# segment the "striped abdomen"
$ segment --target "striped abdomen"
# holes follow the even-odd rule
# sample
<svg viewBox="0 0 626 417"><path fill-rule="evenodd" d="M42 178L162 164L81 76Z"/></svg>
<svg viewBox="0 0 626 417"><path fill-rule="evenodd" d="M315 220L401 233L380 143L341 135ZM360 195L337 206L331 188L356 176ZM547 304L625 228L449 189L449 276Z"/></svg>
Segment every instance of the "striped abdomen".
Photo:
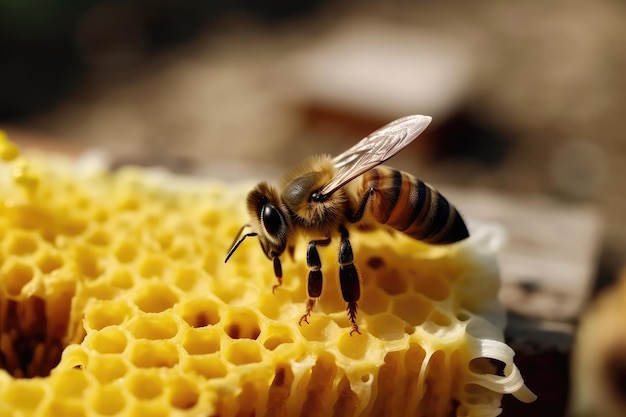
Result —
<svg viewBox="0 0 626 417"><path fill-rule="evenodd" d="M370 198L367 209L377 221L404 233L413 238L426 242L436 244L446 244L456 242L470 236L462 218L455 208L435 189L411 175L385 166L380 166L362 174L361 196L365 196L370 187L374 191Z"/></svg>

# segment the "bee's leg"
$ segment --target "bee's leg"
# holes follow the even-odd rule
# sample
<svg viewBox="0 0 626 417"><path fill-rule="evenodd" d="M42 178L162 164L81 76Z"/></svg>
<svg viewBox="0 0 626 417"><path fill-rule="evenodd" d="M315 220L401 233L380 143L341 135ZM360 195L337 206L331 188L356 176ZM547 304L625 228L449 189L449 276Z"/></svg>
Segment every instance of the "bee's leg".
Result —
<svg viewBox="0 0 626 417"><path fill-rule="evenodd" d="M275 293L276 288L282 286L282 267L279 256L275 254L273 256L273 263L275 275L278 281L278 284L275 284L272 288L272 292Z"/></svg>
<svg viewBox="0 0 626 417"><path fill-rule="evenodd" d="M341 242L338 259L340 266L339 277L340 275L340 285L343 297L347 304L347 309L349 318L352 325L351 335L355 332L361 334L356 323L357 307L357 302L360 297L360 284L357 270L353 262L353 253L349 239L349 234L346 228L342 225L339 230L341 234Z"/></svg>
<svg viewBox="0 0 626 417"><path fill-rule="evenodd" d="M330 236L329 238L318 240L313 240L309 242L307 249L307 266L309 269L309 273L307 283L307 292L308 296L305 314L300 318L299 322L300 326L303 321L308 323L308 319L317 301L321 294L323 280L321 268L321 260L317 249L317 245L326 246L330 243Z"/></svg>
<svg viewBox="0 0 626 417"><path fill-rule="evenodd" d="M347 216L348 220L352 223L358 222L363 216L368 203L370 199L373 195L375 191L374 187L369 187L362 196L357 209L355 213L349 212ZM340 228L340 232L342 233L342 241L343 239L343 232ZM347 230L346 233L346 240L347 238Z"/></svg>

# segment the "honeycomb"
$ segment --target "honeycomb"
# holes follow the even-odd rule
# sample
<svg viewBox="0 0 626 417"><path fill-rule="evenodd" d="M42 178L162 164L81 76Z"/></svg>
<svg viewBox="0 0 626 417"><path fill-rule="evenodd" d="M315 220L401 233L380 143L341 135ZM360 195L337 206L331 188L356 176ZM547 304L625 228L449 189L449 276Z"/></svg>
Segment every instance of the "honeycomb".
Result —
<svg viewBox="0 0 626 417"><path fill-rule="evenodd" d="M179 177L159 171L127 167L111 173L88 157L72 161L58 156L32 153L22 155L3 133L0 137L0 310L0 416L497 416L503 394L510 393L526 403L536 398L526 387L513 361L514 352L503 342L503 312L496 300L499 283L495 254L502 234L490 225L472 225L472 237L459 245L433 247L387 231L352 231L352 243L363 282L358 321L362 334L353 334L338 287L336 246L320 249L326 284L309 324L297 325L306 302L306 242L301 242L293 260L283 259L284 285L272 293L275 280L272 264L250 238L226 265L224 256L245 218L245 197L249 184L230 185Z"/></svg>

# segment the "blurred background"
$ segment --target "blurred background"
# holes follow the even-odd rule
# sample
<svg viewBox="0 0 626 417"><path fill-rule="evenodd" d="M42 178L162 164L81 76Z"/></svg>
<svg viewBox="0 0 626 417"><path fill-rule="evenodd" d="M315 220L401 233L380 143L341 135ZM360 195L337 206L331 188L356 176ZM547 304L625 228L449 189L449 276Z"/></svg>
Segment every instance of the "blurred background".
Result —
<svg viewBox="0 0 626 417"><path fill-rule="evenodd" d="M140 0L130 1L80 0L0 0L0 125L17 143L75 154L99 148L109 156L114 167L130 164L165 167L174 172L229 181L276 178L296 160L313 153L339 153L373 130L406 114L429 114L435 121L423 136L391 162L443 190L468 218L502 223L511 234L501 260L504 280L501 299L512 315L508 336L528 385L541 396L535 405L510 404L503 415L564 415L567 403L570 353L578 320L595 293L615 280L626 259L626 142L624 138L626 91L626 3L619 0L562 0L404 1L372 2L313 0L291 2L248 0ZM626 373L623 369L620 394L626 398Z"/></svg>

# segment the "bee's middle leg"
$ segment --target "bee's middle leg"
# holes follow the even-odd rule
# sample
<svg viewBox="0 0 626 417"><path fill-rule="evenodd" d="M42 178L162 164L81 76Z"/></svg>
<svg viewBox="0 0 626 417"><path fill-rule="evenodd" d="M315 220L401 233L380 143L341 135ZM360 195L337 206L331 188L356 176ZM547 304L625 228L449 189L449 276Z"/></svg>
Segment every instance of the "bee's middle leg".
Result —
<svg viewBox="0 0 626 417"><path fill-rule="evenodd" d="M349 238L349 234L346 228L342 225L340 228L341 238L341 242L338 259L340 266L339 276L342 295L347 304L347 309L349 318L352 325L351 335L355 332L361 334L356 323L357 307L357 302L360 297L360 284L357 270L353 262L353 253Z"/></svg>
<svg viewBox="0 0 626 417"><path fill-rule="evenodd" d="M307 254L306 259L309 272L307 283L307 294L308 296L305 314L300 318L299 322L300 326L303 321L308 323L308 319L317 301L321 294L323 283L323 278L321 268L321 260L317 249L317 245L326 246L330 243L331 239L329 237L324 239L310 241L307 248Z"/></svg>

